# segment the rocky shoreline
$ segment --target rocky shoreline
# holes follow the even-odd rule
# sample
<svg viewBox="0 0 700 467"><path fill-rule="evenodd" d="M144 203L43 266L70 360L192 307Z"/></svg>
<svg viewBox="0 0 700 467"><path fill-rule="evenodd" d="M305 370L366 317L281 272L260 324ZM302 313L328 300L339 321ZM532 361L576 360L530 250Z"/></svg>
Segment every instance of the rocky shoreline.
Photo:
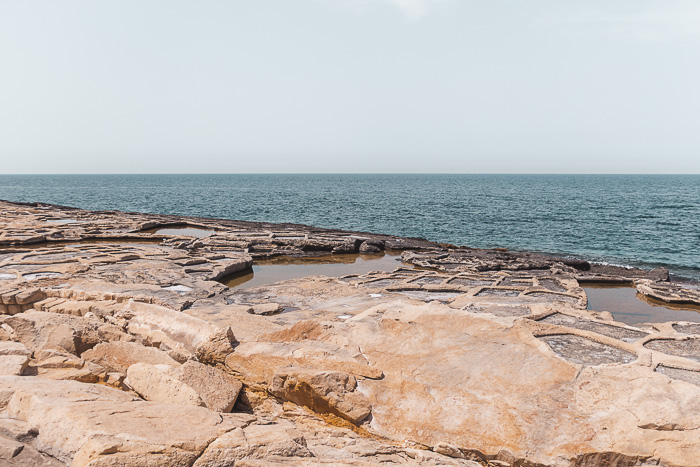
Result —
<svg viewBox="0 0 700 467"><path fill-rule="evenodd" d="M411 238L301 226L109 211L89 211L45 204L0 202L0 465L82 466L361 465L635 466L639 465L700 466L700 325L686 322L650 323L633 327L615 321L607 310L587 310L587 297L580 285L587 282L634 285L639 293L670 303L700 304L700 291L670 281L665 268L649 271L602 265L533 253L472 249ZM402 255L394 270L336 277L314 276L239 290L221 284L226 277L250 269L255 261L275 257L301 258L332 254L378 255L386 251Z"/></svg>

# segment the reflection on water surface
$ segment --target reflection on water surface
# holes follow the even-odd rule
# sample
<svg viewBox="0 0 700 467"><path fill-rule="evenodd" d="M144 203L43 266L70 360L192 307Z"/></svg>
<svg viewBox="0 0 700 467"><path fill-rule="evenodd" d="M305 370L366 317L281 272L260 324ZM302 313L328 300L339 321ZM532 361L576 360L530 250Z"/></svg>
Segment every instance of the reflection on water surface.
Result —
<svg viewBox="0 0 700 467"><path fill-rule="evenodd" d="M651 322L682 321L700 322L700 307L692 305L677 305L655 300L638 293L635 288L628 286L619 286L587 284L583 287L588 297L588 310L609 311L616 320L629 324L635 324Z"/></svg>
<svg viewBox="0 0 700 467"><path fill-rule="evenodd" d="M315 275L321 275L335 277L356 274L365 274L372 271L392 271L402 265L399 253L388 253L370 255L358 254L326 255L306 258L282 257L260 260L256 260L252 270L247 270L224 279L223 283L231 288L239 287L243 285L247 288L270 284L281 281Z"/></svg>

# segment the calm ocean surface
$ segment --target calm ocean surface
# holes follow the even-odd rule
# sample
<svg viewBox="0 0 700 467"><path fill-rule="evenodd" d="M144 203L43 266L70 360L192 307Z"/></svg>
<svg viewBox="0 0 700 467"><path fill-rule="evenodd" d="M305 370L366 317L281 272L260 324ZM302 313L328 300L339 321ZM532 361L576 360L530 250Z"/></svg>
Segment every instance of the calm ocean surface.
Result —
<svg viewBox="0 0 700 467"><path fill-rule="evenodd" d="M94 209L108 209L302 224L419 237L473 247L502 247L576 256L595 261L646 267L667 266L674 274L700 280L700 175L671 176L667 175L269 175L0 175L0 199L15 201L35 201Z"/></svg>

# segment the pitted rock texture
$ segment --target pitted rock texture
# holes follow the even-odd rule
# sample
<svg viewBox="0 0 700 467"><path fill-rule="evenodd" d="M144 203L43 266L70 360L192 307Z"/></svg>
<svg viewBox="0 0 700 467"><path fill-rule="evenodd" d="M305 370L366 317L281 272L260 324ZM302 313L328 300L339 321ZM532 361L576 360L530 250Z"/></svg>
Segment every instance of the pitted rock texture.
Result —
<svg viewBox="0 0 700 467"><path fill-rule="evenodd" d="M575 363L588 366L615 363L630 363L637 359L636 355L621 349L578 336L572 335L552 335L540 338L547 343L557 355Z"/></svg>
<svg viewBox="0 0 700 467"><path fill-rule="evenodd" d="M700 338L689 338L681 340L671 339L657 339L649 341L645 345L647 348L671 355L679 356L700 362Z"/></svg>
<svg viewBox="0 0 700 467"><path fill-rule="evenodd" d="M655 371L666 375L671 378L683 381L694 384L700 386L700 370L690 370L679 368L675 368L663 365L658 365Z"/></svg>
<svg viewBox="0 0 700 467"><path fill-rule="evenodd" d="M543 318L541 321L549 324L553 324L583 330L591 331L606 336L628 342L633 342L647 336L647 332L627 326L619 325L615 325L595 321L588 319L584 319L560 313L556 313Z"/></svg>
<svg viewBox="0 0 700 467"><path fill-rule="evenodd" d="M631 465L700 466L700 392L695 323L669 322L630 327L612 320L610 314L587 309L587 297L578 280L629 282L686 299L691 290L669 282L664 270L647 271L592 265L584 261L527 253L461 248L414 239L309 227L132 213L92 212L54 206L0 202L0 357L10 375L0 376L0 452L6 465L144 465L155 466L284 465L337 465L576 466ZM393 270L337 278L316 276L248 288L228 288L220 282L227 275L246 270L259 258L305 258L399 249L408 263Z"/></svg>

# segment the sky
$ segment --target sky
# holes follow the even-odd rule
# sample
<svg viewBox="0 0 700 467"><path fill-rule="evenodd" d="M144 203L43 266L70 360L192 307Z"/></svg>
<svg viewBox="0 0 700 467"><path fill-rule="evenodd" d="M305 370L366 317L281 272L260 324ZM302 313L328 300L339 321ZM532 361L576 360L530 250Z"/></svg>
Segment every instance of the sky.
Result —
<svg viewBox="0 0 700 467"><path fill-rule="evenodd" d="M700 2L693 0L335 0L111 0L0 0L0 174L82 173L700 173Z"/></svg>

